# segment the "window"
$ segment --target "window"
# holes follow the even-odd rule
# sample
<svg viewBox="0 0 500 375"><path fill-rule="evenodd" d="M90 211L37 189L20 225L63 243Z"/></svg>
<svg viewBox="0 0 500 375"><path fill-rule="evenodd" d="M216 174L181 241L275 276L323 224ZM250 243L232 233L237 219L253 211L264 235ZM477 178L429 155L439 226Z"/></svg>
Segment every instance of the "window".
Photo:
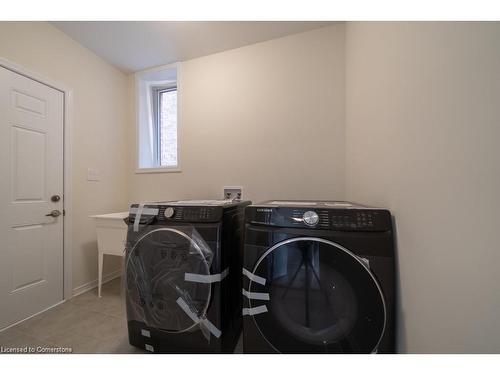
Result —
<svg viewBox="0 0 500 375"><path fill-rule="evenodd" d="M177 87L167 87L154 88L152 94L154 98L154 121L155 133L154 142L155 160L158 166L163 167L175 167L178 165L177 160Z"/></svg>
<svg viewBox="0 0 500 375"><path fill-rule="evenodd" d="M178 64L137 73L136 78L138 138L138 173L159 172L175 172L180 171L178 140L178 128L179 124L178 117Z"/></svg>

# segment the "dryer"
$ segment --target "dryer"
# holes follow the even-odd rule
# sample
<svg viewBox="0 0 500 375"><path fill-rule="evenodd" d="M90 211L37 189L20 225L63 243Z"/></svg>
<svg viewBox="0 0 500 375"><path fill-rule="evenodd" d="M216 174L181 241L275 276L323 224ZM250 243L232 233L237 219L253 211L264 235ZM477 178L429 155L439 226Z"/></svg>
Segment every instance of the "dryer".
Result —
<svg viewBox="0 0 500 375"><path fill-rule="evenodd" d="M244 208L251 202L211 201L181 201L131 205L128 221L128 229L126 251L126 300L129 340L130 344L155 353L232 353L241 331L241 279L244 218Z"/></svg>
<svg viewBox="0 0 500 375"><path fill-rule="evenodd" d="M243 277L243 346L246 353L394 353L394 245L391 214L388 210L371 208L348 202L322 201L270 201L246 207L246 222Z"/></svg>

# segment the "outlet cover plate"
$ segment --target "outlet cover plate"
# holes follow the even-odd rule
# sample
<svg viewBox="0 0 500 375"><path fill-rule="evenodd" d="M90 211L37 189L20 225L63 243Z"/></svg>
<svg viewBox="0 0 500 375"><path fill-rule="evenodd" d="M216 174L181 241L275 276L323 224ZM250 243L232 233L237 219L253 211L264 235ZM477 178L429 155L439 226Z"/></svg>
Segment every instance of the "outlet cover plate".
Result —
<svg viewBox="0 0 500 375"><path fill-rule="evenodd" d="M224 199L239 200L243 199L242 198L242 192L243 188L240 186L224 186L223 189Z"/></svg>
<svg viewBox="0 0 500 375"><path fill-rule="evenodd" d="M92 168L88 168L87 173L87 181L100 181L100 174L98 169Z"/></svg>

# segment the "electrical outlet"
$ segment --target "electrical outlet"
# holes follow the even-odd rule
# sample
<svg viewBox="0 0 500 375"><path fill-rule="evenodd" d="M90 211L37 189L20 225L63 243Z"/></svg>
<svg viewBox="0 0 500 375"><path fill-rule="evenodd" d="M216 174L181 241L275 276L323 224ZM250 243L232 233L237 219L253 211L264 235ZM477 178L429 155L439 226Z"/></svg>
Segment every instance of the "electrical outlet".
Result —
<svg viewBox="0 0 500 375"><path fill-rule="evenodd" d="M241 200L242 198L242 187L240 186L225 186L224 188L223 186L224 194L224 199L237 200Z"/></svg>

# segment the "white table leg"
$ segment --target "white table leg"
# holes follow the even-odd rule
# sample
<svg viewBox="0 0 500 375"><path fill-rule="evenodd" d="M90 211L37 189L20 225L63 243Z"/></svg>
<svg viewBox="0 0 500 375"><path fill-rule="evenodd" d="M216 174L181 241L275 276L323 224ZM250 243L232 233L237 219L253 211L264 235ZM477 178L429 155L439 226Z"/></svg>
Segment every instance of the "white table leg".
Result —
<svg viewBox="0 0 500 375"><path fill-rule="evenodd" d="M98 296L100 299L101 295L102 277L103 267L103 263L104 253L100 251L99 250L98 259Z"/></svg>

